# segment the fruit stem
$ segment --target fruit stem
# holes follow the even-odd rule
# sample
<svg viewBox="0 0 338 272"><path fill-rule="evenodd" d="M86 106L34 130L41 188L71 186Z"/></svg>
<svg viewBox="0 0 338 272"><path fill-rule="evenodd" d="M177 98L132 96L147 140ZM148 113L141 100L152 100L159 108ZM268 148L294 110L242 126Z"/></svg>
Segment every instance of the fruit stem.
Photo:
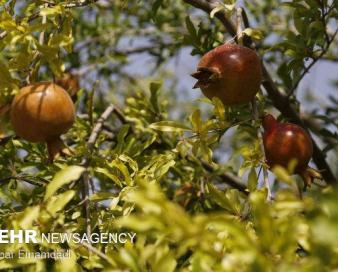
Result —
<svg viewBox="0 0 338 272"><path fill-rule="evenodd" d="M263 119L262 125L266 133L267 132L268 132L272 130L278 123L276 119L270 114L268 114L264 116Z"/></svg>
<svg viewBox="0 0 338 272"><path fill-rule="evenodd" d="M242 23L242 15L243 9L241 8L237 8L236 13L236 31L237 40L237 44L242 45L243 45L243 40Z"/></svg>
<svg viewBox="0 0 338 272"><path fill-rule="evenodd" d="M267 200L270 201L271 201L272 197L272 195L269 183L268 173L267 168L263 165L262 164L263 170L263 176L264 184L267 189ZM251 103L252 105L252 115L255 122L256 123L258 122L259 118L259 116L257 104L256 97L254 97ZM259 127L257 130L257 136L260 143L261 153L262 151L263 158L265 158L265 152L263 144L263 137L262 132Z"/></svg>
<svg viewBox="0 0 338 272"><path fill-rule="evenodd" d="M70 155L72 154L71 150L67 147L59 137L59 138L49 141L46 142L48 151L48 159L49 163L52 163L55 159L56 158L61 155Z"/></svg>

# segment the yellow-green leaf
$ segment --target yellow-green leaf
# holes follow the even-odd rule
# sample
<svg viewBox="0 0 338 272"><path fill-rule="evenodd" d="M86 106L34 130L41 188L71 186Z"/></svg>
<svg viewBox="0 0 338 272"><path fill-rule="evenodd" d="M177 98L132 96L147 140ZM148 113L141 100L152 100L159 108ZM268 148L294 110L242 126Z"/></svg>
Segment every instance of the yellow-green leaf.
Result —
<svg viewBox="0 0 338 272"><path fill-rule="evenodd" d="M45 200L46 200L50 197L60 188L64 185L65 185L75 180L79 179L82 173L84 172L85 168L84 168L80 166L68 166L60 171L56 174L51 182L47 185L46 192L44 199Z"/></svg>
<svg viewBox="0 0 338 272"><path fill-rule="evenodd" d="M177 132L186 131L190 131L192 130L188 127L175 121L159 121L161 122L152 123L149 127L155 130L157 130L167 132Z"/></svg>

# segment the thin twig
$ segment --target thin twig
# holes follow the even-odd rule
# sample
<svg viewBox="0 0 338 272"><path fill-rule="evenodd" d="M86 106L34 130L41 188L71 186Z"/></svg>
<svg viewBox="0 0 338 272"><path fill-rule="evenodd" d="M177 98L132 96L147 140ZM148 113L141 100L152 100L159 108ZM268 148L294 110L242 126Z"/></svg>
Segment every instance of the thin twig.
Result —
<svg viewBox="0 0 338 272"><path fill-rule="evenodd" d="M270 201L271 201L272 197L272 195L269 182L268 173L267 169L262 164L263 172L263 178L264 184L267 190L267 200ZM258 122L259 118L259 113L258 111L256 97L254 97L252 101L252 113L255 124ZM258 127L257 132L257 136L260 142L260 146L264 159L265 157L265 151L263 143L263 136L261 131Z"/></svg>
<svg viewBox="0 0 338 272"><path fill-rule="evenodd" d="M99 1L97 0L81 0L77 1L62 5L66 8L70 8L79 7L89 6L87 5L93 4Z"/></svg>
<svg viewBox="0 0 338 272"><path fill-rule="evenodd" d="M95 125L90 135L89 139L87 143L87 148L90 153L93 149L99 134L101 131L103 127L103 124L106 120L111 114L115 109L115 106L112 104L110 104L103 113L98 120Z"/></svg>
<svg viewBox="0 0 338 272"><path fill-rule="evenodd" d="M91 133L87 142L87 150L88 154L84 159L82 163L81 163L86 169L82 175L82 191L83 211L85 215L86 219L86 229L87 235L91 235L91 225L90 218L91 220L90 211L90 201L89 197L90 193L89 187L90 181L90 177L89 173L88 168L90 164L90 157L93 150L98 137L103 128L104 123L114 110L115 106L111 103L102 114L97 121L94 127L91 132Z"/></svg>
<svg viewBox="0 0 338 272"><path fill-rule="evenodd" d="M330 39L328 34L326 30L326 16L329 14L326 14L325 9L325 1L319 1L319 3L321 11L321 20L324 28L324 32L325 38L327 43L330 43Z"/></svg>
<svg viewBox="0 0 338 272"><path fill-rule="evenodd" d="M89 194L90 195L89 189L89 185L90 179L88 170L87 169L83 172L82 177L83 184L82 188L82 192L83 210L85 215L86 227L86 232L89 237L91 234L91 227L90 204Z"/></svg>
<svg viewBox="0 0 338 272"><path fill-rule="evenodd" d="M241 10L243 25L244 23L245 28L250 28L250 25L247 14L244 8L241 9Z"/></svg>
<svg viewBox="0 0 338 272"><path fill-rule="evenodd" d="M39 68L37 67L36 67L41 57L41 53L37 50L36 51L34 54L32 62L31 62L28 74L26 78L27 84L31 84L29 83L36 81L33 79L35 67L36 68ZM42 47L43 46L45 39L45 31L42 31L39 36L39 43ZM47 16L43 14L42 19L42 25L46 24L47 20ZM45 8L48 7L48 4L45 4L41 6Z"/></svg>
<svg viewBox="0 0 338 272"><path fill-rule="evenodd" d="M39 40L39 44L42 45L44 44L45 35L45 31L43 31L40 33ZM42 25L45 25L47 21L47 16L45 13L42 17ZM44 4L43 7L46 8L48 7L48 4Z"/></svg>
<svg viewBox="0 0 338 272"><path fill-rule="evenodd" d="M236 28L237 38L237 42L239 45L243 45L243 40L242 23L242 8L237 8L236 13L236 24L237 22Z"/></svg>
<svg viewBox="0 0 338 272"><path fill-rule="evenodd" d="M246 194L248 194L247 188L246 187L243 183L241 179L230 173L224 173L217 176L224 182L233 188L235 188L242 192ZM208 163L204 161L201 162L201 163L204 169L208 171L209 172L214 173L218 170Z"/></svg>
<svg viewBox="0 0 338 272"><path fill-rule="evenodd" d="M0 179L0 184L3 183L7 182L11 180L16 180L25 182L35 186L43 186L46 184L42 182L35 181L31 179L27 176L10 176L8 177L7 177Z"/></svg>
<svg viewBox="0 0 338 272"><path fill-rule="evenodd" d="M112 259L111 259L105 254L91 245L91 244L85 242L81 242L81 245L85 246L88 250L94 253L109 263L113 265L115 265Z"/></svg>

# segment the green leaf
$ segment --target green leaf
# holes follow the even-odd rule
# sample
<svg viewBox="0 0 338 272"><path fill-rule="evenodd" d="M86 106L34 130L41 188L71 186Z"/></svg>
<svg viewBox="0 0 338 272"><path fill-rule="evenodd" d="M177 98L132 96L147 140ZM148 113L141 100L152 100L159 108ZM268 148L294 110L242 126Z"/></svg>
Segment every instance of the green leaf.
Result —
<svg viewBox="0 0 338 272"><path fill-rule="evenodd" d="M119 154L123 153L124 149L126 142L125 144L125 139L128 134L130 127L130 125L129 124L125 124L120 128L118 133L117 136L117 143L114 152L118 154Z"/></svg>
<svg viewBox="0 0 338 272"><path fill-rule="evenodd" d="M215 97L213 97L212 100L214 107L214 112L216 116L217 116L220 121L225 121L225 107L221 100L219 98Z"/></svg>
<svg viewBox="0 0 338 272"><path fill-rule="evenodd" d="M250 172L248 176L248 188L250 192L255 191L257 187L258 180L257 175L255 169L256 168L251 168Z"/></svg>
<svg viewBox="0 0 338 272"><path fill-rule="evenodd" d="M243 30L243 34L244 33L248 36L255 40L259 41L259 40L263 39L264 36L262 31L256 28L255 29L251 28L247 28Z"/></svg>
<svg viewBox="0 0 338 272"><path fill-rule="evenodd" d="M0 269L3 270L7 269L11 269L24 266L25 265L35 264L37 262L35 258L22 258L18 259L9 258L5 259L0 260Z"/></svg>
<svg viewBox="0 0 338 272"><path fill-rule="evenodd" d="M152 6L152 10L153 16L154 17L156 16L157 12L162 4L163 0L155 0L155 1Z"/></svg>
<svg viewBox="0 0 338 272"><path fill-rule="evenodd" d="M201 113L199 109L197 109L191 114L190 119L191 123L193 127L193 131L197 133L200 133L202 130L202 126Z"/></svg>
<svg viewBox="0 0 338 272"><path fill-rule="evenodd" d="M44 200L46 200L52 196L55 192L63 186L70 183L71 182L80 178L81 175L84 171L86 169L80 166L67 166L56 174L51 182L47 185Z"/></svg>
<svg viewBox="0 0 338 272"><path fill-rule="evenodd" d="M76 194L77 193L73 190L70 190L56 196L52 196L49 200L46 208L51 215L53 216L58 212L64 209L64 207L69 203L67 202L71 201Z"/></svg>
<svg viewBox="0 0 338 272"><path fill-rule="evenodd" d="M207 184L208 189L210 196L212 199L214 201L220 206L225 209L229 211L230 212L232 211L232 207L231 206L225 197L224 193L218 189L213 185L211 184Z"/></svg>
<svg viewBox="0 0 338 272"><path fill-rule="evenodd" d="M273 167L272 172L273 170L273 172L279 180L288 184L291 185L295 184L295 182L291 177L287 170L286 169L282 167L277 165L278 166Z"/></svg>
<svg viewBox="0 0 338 272"><path fill-rule="evenodd" d="M159 107L158 98L159 90L161 87L162 83L160 82L151 82L150 85L150 90L151 94L150 98L150 102L154 111L157 113L159 113L160 112Z"/></svg>
<svg viewBox="0 0 338 272"><path fill-rule="evenodd" d="M188 31L190 35L189 37L191 38L192 42L195 46L199 46L200 44L200 42L198 38L197 32L194 25L191 20L189 16L187 16L185 20Z"/></svg>
<svg viewBox="0 0 338 272"><path fill-rule="evenodd" d="M40 207L38 206L34 206L32 207L27 207L24 211L20 216L20 227L24 229L28 229L32 227L34 221L38 218L40 210Z"/></svg>
<svg viewBox="0 0 338 272"><path fill-rule="evenodd" d="M223 4L220 0L218 4L217 2L217 6L210 12L210 18L214 18L215 14L221 11L224 11L228 17L229 17L234 10L236 6L235 1L224 1L224 3Z"/></svg>
<svg viewBox="0 0 338 272"><path fill-rule="evenodd" d="M52 16L61 15L64 13L64 7L61 5L57 5L53 7L42 8L40 12L40 15L43 16L54 15Z"/></svg>
<svg viewBox="0 0 338 272"><path fill-rule="evenodd" d="M141 271L138 266L136 258L137 259L139 259L135 256L134 256L129 252L126 249L122 248L119 251L119 255L121 260L127 267L131 269L131 271L136 272L141 272Z"/></svg>
<svg viewBox="0 0 338 272"><path fill-rule="evenodd" d="M188 127L182 124L175 121L159 121L161 122L152 123L149 127L155 130L157 130L167 132L179 132L186 131L190 131L192 130Z"/></svg>
<svg viewBox="0 0 338 272"><path fill-rule="evenodd" d="M110 164L109 163L110 167L115 167L121 172L124 177L124 181L125 181L127 185L131 186L133 184L133 180L131 179L130 174L128 168L124 165L120 159L115 159Z"/></svg>
<svg viewBox="0 0 338 272"><path fill-rule="evenodd" d="M77 261L77 256L74 250L67 249L70 250L70 254L69 257L65 258L59 258L55 260L55 265L54 263L53 271L60 271L75 272L79 271Z"/></svg>
<svg viewBox="0 0 338 272"><path fill-rule="evenodd" d="M161 258L157 261L154 267L153 271L164 271L168 272L175 271L175 270L177 263L173 255L169 252L165 254L163 252Z"/></svg>
<svg viewBox="0 0 338 272"><path fill-rule="evenodd" d="M102 200L112 199L116 198L116 194L114 194L110 192L98 192L90 196L90 200L95 202L104 201Z"/></svg>
<svg viewBox="0 0 338 272"><path fill-rule="evenodd" d="M100 173L104 175L113 181L120 187L122 187L122 184L119 178L115 175L111 173L111 171L107 170L109 169L98 167L97 166L94 170L95 172Z"/></svg>
<svg viewBox="0 0 338 272"><path fill-rule="evenodd" d="M219 4L214 8L213 8L211 12L210 13L210 18L214 18L215 14L225 9L223 5Z"/></svg>

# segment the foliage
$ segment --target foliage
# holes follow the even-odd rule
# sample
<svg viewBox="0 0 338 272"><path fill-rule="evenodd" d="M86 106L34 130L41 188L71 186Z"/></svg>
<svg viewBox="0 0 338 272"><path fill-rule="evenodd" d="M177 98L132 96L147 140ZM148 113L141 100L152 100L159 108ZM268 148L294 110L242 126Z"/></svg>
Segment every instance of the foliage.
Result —
<svg viewBox="0 0 338 272"><path fill-rule="evenodd" d="M313 185L307 192L300 192L300 180L281 167L268 174L269 184L264 184L263 172L267 170L261 145L259 116L276 106L266 90L258 92L256 109L248 105L225 107L218 99L181 102L186 93L177 82L182 78L170 69L174 60L189 48L192 55L201 55L226 41L233 41L234 37L224 30L224 22L216 20L225 14L229 22L236 14L237 1L218 1L207 14L198 9L197 1L154 0L150 1L85 1L19 1L0 1L0 197L0 229L35 229L38 233L59 232L88 232L88 224L91 231L97 233L130 231L136 233L136 243L82 245L69 243L55 244L0 244L0 252L17 252L21 249L32 251L50 251L69 248L72 256L60 260L23 258L0 259L0 269L11 271L45 271L49 269L75 271L332 271L337 268L338 188L334 185L325 187ZM289 98L288 105L303 117L303 122L320 141L321 147L337 177L338 146L337 97L331 95L328 104L322 105L316 101L299 101L296 90L299 83L314 64L324 58L337 59L336 23L338 8L336 1L258 1L246 1L244 6L251 24L243 27L244 40L253 38L258 53L268 66L278 91ZM15 137L10 125L8 107L20 87L31 81L53 80L66 71L80 76L82 89L77 93L77 118L75 124L63 138L74 155L60 158L49 165L46 149L43 143L31 143ZM102 113L109 105L113 105L114 111L105 121L92 148L88 142ZM300 104L305 102L316 106L312 112L300 112ZM149 62L139 64L136 58L140 55ZM288 120L289 116L279 115L280 119Z"/></svg>

